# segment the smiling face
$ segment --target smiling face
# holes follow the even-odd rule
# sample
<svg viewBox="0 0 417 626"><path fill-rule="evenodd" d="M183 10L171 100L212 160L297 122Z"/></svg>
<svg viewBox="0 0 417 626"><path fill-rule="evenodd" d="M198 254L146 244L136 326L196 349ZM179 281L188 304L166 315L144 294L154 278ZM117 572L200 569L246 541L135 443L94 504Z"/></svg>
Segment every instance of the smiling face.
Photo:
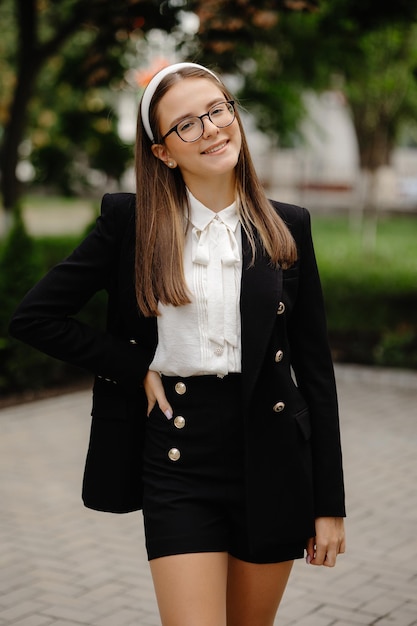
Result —
<svg viewBox="0 0 417 626"><path fill-rule="evenodd" d="M224 182L234 184L235 174L235 167L239 157L241 146L241 135L238 123L236 119L227 127L219 128L212 123L208 117L203 117L204 129L202 136L196 141L191 143L186 143L174 132L167 137L162 144L153 144L152 149L155 156L171 167L179 166L185 183L191 189L217 179L217 183ZM192 116L200 116L208 112L212 106L226 100L225 96L220 87L210 80L203 78L189 77L175 83L159 101L157 112L161 137L183 119Z"/></svg>

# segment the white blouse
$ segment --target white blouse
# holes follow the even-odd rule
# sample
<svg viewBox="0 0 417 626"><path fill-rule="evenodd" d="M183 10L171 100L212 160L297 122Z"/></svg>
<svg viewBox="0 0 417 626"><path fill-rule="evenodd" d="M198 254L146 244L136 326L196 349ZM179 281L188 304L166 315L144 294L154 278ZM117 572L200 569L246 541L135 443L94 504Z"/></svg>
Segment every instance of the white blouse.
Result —
<svg viewBox="0 0 417 626"><path fill-rule="evenodd" d="M149 368L168 376L185 376L213 374L222 377L229 373L241 371L240 289L242 265L242 245L240 224L235 203L216 213L202 204L188 191L190 203L190 222L185 241L184 258L185 279L191 296L191 303L180 307L159 304L158 329L158 346L153 360Z"/></svg>

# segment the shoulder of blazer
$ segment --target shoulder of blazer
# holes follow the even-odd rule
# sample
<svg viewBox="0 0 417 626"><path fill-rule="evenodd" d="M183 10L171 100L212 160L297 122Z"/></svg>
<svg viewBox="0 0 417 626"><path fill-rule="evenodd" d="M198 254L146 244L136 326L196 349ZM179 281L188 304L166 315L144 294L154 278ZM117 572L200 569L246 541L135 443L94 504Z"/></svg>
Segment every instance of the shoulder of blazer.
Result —
<svg viewBox="0 0 417 626"><path fill-rule="evenodd" d="M279 215L283 220L289 229L296 241L300 241L304 234L306 228L310 229L310 213L306 208L291 204L270 200L269 201Z"/></svg>
<svg viewBox="0 0 417 626"><path fill-rule="evenodd" d="M104 216L111 215L115 222L122 225L128 223L135 216L135 193L119 192L117 193L108 193L103 196L101 207L101 214Z"/></svg>

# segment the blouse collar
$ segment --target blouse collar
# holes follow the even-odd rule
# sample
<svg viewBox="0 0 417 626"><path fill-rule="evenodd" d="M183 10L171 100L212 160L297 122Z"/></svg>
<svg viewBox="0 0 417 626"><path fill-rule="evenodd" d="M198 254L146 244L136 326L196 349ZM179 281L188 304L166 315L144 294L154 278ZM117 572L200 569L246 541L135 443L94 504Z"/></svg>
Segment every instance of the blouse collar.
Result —
<svg viewBox="0 0 417 626"><path fill-rule="evenodd" d="M205 229L212 220L216 217L223 222L235 233L239 220L239 216L237 212L237 203L235 200L232 204L218 212L213 211L207 207L194 197L187 187L187 193L190 206L190 221L194 227L201 231Z"/></svg>

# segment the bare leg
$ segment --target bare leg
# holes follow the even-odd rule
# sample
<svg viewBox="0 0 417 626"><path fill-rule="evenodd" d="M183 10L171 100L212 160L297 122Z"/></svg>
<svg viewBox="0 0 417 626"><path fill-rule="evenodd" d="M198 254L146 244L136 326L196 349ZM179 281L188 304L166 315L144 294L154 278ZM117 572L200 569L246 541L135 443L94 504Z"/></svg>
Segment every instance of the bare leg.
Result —
<svg viewBox="0 0 417 626"><path fill-rule="evenodd" d="M229 556L227 592L227 626L272 626L292 568L293 560L274 564L255 564L244 562L233 557Z"/></svg>
<svg viewBox="0 0 417 626"><path fill-rule="evenodd" d="M175 555L151 560L150 564L161 620L163 626L226 626L226 599L228 554L222 552Z"/></svg>

